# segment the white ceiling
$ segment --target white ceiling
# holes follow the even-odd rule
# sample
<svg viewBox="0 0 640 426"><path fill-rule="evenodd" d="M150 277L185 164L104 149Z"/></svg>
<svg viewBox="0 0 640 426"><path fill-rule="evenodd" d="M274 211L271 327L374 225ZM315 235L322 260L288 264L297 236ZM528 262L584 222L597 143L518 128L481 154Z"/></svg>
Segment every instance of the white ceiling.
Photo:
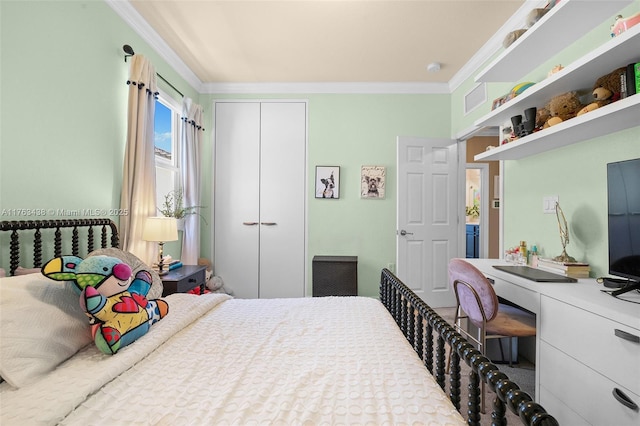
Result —
<svg viewBox="0 0 640 426"><path fill-rule="evenodd" d="M517 13L537 6L535 2L520 0L252 0L130 0L126 2L107 0L110 5L158 50L177 71L199 91L230 84L316 83L321 84L424 84L450 87L453 79L474 59L474 55L490 44L491 54L498 50L505 33L522 25L522 19L516 23ZM441 71L435 73L427 72L427 65L433 62L442 63Z"/></svg>

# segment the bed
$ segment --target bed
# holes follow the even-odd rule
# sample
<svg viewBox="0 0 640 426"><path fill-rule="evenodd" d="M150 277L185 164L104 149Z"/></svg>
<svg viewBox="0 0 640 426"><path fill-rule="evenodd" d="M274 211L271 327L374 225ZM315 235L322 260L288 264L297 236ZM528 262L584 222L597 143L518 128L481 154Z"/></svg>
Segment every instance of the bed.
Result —
<svg viewBox="0 0 640 426"><path fill-rule="evenodd" d="M61 283L54 282L37 272L45 260L68 250L78 257L95 253L117 253L117 227L108 219L0 222L2 247L9 239L10 253L2 253L3 266L8 265L8 276L0 280L0 372L5 380L0 385L0 425L92 424L257 424L282 425L384 424L445 425L480 424L480 381L484 380L496 395L491 416L494 424L505 424L506 409L517 414L524 425L556 425L557 421L459 335L423 301L387 269L381 272L380 299L357 297L332 297L285 299L235 299L225 294L174 294L164 298L170 306L169 314L151 327L148 333L112 356L99 352L87 331L86 317L77 304L77 297ZM461 395L461 373L469 370L468 391ZM448 348L452 348L451 374L445 375L445 358ZM159 277L154 276L152 291L161 294ZM463 400L467 405L464 418L460 411ZM62 323L64 327L51 330L52 325ZM30 260L25 248L34 250ZM100 233L100 245L92 241Z"/></svg>

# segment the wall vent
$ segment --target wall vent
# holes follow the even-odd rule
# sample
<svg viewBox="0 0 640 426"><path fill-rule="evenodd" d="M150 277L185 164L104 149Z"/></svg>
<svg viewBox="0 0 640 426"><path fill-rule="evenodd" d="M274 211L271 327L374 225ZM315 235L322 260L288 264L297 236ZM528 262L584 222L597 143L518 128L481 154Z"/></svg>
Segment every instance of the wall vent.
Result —
<svg viewBox="0 0 640 426"><path fill-rule="evenodd" d="M486 83L479 83L468 92L464 97L464 114L466 115L487 101Z"/></svg>

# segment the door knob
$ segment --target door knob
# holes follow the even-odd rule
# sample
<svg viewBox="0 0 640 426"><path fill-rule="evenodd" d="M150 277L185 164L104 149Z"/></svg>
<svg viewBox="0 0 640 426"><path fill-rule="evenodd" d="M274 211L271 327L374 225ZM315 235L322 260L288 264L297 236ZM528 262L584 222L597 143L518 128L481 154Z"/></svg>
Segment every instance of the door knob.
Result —
<svg viewBox="0 0 640 426"><path fill-rule="evenodd" d="M413 233L410 233L404 230L401 230L400 233L400 235L404 236L407 235L413 235Z"/></svg>

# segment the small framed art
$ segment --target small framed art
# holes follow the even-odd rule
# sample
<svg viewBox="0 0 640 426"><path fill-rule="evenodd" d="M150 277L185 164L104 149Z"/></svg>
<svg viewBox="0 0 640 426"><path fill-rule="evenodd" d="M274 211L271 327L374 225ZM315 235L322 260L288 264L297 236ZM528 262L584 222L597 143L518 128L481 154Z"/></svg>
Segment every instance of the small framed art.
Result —
<svg viewBox="0 0 640 426"><path fill-rule="evenodd" d="M335 199L339 199L339 190L340 170L340 166L316 166L315 187L315 198Z"/></svg>
<svg viewBox="0 0 640 426"><path fill-rule="evenodd" d="M384 199L385 195L386 181L386 168L383 166L361 166L361 198L378 199Z"/></svg>

